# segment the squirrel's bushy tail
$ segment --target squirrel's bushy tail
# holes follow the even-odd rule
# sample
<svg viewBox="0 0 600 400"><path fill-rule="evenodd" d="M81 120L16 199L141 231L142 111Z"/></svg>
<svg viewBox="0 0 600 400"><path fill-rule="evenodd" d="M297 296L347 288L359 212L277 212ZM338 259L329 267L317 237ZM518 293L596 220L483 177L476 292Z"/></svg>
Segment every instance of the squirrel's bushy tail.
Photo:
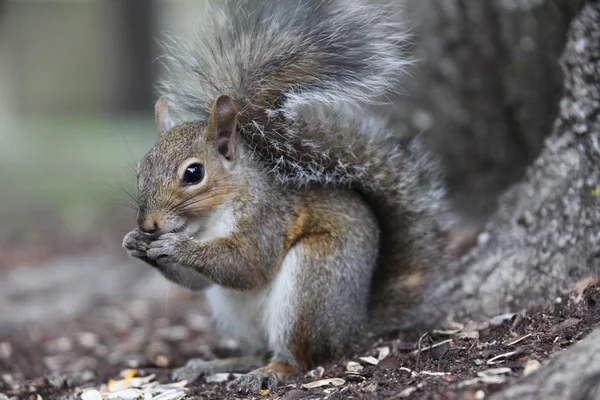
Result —
<svg viewBox="0 0 600 400"><path fill-rule="evenodd" d="M363 193L378 215L382 231L382 246L373 289L372 310L377 320L385 320L398 327L399 317L405 322L415 321L402 312L422 294L427 274L439 266L443 259L441 216L444 212L443 189L439 182L436 169L415 142L405 143L378 118L364 109L395 89L411 60L406 55L407 33L394 20L388 7L349 0L242 0L228 2L222 10L210 10L208 19L202 22L199 33L189 40L172 38L165 42L167 77L160 85L161 94L167 96L171 110L184 121L207 119L212 105L219 95L228 94L238 106L241 133L255 151L257 157L281 183L302 186L315 183L351 187Z"/></svg>
<svg viewBox="0 0 600 400"><path fill-rule="evenodd" d="M348 103L360 105L374 101L397 87L398 80L410 62L405 53L407 34L394 25L384 5L369 5L353 0L279 0L275 1L255 0L229 1L220 10L217 6L211 7L206 18L200 21L199 31L190 38L169 37L163 42L166 52L164 61L169 71L167 78L160 83L160 90L168 97L170 109L184 118L208 118L210 108L219 95L226 94L234 99L246 123L267 123L266 116L275 119L283 113L293 115L298 106L304 105Z"/></svg>

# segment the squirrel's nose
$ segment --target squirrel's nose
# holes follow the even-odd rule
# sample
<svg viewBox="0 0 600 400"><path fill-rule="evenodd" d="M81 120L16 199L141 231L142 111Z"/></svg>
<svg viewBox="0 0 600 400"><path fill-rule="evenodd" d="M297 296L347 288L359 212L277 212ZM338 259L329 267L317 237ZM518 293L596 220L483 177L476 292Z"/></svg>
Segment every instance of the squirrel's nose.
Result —
<svg viewBox="0 0 600 400"><path fill-rule="evenodd" d="M156 233L156 232L158 229L158 224L155 220L153 223L143 225L139 228L143 231L141 232L150 233Z"/></svg>
<svg viewBox="0 0 600 400"><path fill-rule="evenodd" d="M157 232L159 229L158 222L154 219L147 219L144 222L139 224L139 229L144 232L149 234L153 234Z"/></svg>

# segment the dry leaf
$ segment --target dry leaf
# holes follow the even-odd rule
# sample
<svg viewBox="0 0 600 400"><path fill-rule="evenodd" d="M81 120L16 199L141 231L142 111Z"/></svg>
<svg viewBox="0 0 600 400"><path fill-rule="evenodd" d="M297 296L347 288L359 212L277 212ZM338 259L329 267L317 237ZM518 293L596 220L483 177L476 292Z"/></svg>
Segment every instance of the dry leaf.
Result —
<svg viewBox="0 0 600 400"><path fill-rule="evenodd" d="M379 360L374 357L370 356L366 356L368 357L360 357L359 359L367 364L376 365L379 363Z"/></svg>
<svg viewBox="0 0 600 400"><path fill-rule="evenodd" d="M329 379L325 379L312 382L301 385L302 388L307 389L311 389L326 386L328 385L339 386L343 385L346 381L340 378L327 378Z"/></svg>
<svg viewBox="0 0 600 400"><path fill-rule="evenodd" d="M359 363L353 361L349 361L346 365L346 369L348 372L357 373L358 373L364 369L364 367Z"/></svg>
<svg viewBox="0 0 600 400"><path fill-rule="evenodd" d="M318 367L310 371L305 375L308 377L314 379L319 379L323 376L324 372L324 368L320 366L318 366Z"/></svg>

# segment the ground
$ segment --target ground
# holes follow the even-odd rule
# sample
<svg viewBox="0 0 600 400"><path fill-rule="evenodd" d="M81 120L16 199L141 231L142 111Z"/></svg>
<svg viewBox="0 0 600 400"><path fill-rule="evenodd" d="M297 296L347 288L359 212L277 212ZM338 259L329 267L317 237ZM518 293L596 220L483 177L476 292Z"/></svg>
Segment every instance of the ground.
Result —
<svg viewBox="0 0 600 400"><path fill-rule="evenodd" d="M186 398L209 399L261 398L278 399L322 398L339 399L390 398L433 399L478 399L497 391L524 375L533 371L552 355L563 350L586 335L600 320L600 288L592 284L582 291L584 284L574 291L552 301L544 308L473 323L457 322L438 331L402 333L379 339L361 353L323 365L323 375L317 370L293 377L272 393L246 397L227 392L224 383L207 383L202 380L187 385ZM9 398L28 399L79 399L84 388L100 388L111 379L118 379L122 370L135 367L137 376L156 374L156 381L170 383L170 371L192 357L212 358L236 354L232 342L217 338L201 297L178 291L167 299L154 296L116 299L105 298L86 311L66 319L22 324L4 324L0 334L0 392ZM305 389L300 385L326 378L342 378L341 385Z"/></svg>

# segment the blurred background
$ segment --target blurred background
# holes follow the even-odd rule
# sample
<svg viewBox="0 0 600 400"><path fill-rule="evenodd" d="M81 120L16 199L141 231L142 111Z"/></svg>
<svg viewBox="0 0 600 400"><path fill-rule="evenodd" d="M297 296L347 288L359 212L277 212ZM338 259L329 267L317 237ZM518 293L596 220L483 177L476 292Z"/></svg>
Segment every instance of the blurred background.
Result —
<svg viewBox="0 0 600 400"><path fill-rule="evenodd" d="M189 29L188 17L202 14L202 1L13 0L0 2L0 252L0 269L40 262L58 252L75 252L119 245L120 232L132 225L131 212L121 204L125 202L124 190L134 189L135 164L156 139L152 116L154 96L153 85L159 72L157 39L163 30L175 31Z"/></svg>

